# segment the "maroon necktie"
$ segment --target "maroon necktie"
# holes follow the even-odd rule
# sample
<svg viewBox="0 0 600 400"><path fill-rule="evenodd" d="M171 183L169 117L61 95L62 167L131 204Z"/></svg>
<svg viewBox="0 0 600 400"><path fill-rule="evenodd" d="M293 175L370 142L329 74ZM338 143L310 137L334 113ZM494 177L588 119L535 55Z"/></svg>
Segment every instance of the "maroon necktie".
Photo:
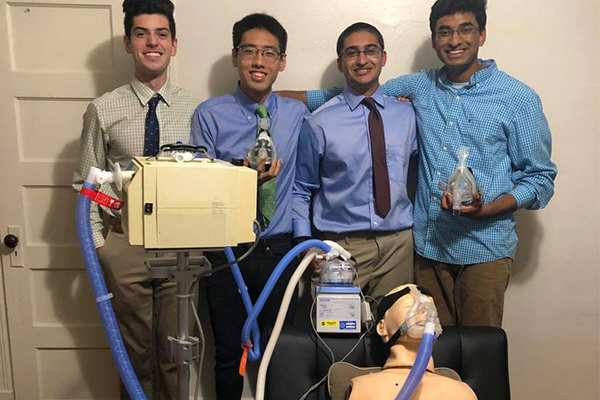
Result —
<svg viewBox="0 0 600 400"><path fill-rule="evenodd" d="M390 190L386 154L386 150L383 121L380 113L377 108L374 100L370 97L365 97L362 102L370 111L368 119L371 146L373 175L376 212L383 218L387 215L391 207L390 196Z"/></svg>

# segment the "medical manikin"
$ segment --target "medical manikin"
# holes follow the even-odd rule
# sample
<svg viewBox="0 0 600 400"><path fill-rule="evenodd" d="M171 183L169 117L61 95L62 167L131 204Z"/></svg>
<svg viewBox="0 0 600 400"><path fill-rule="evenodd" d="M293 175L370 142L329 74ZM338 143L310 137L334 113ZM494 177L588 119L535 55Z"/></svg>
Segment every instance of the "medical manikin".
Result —
<svg viewBox="0 0 600 400"><path fill-rule="evenodd" d="M378 311L381 311L376 329L383 342L390 346L390 354L384 366L382 371L354 378L350 382L349 400L394 400L398 394L399 390L404 384L417 357L427 308L434 307L432 298L424 295L416 285L402 285L390 291L382 301ZM433 357L430 357L427 369L411 400L477 400L476 396L470 387L466 384L434 373ZM441 331L438 321L436 331Z"/></svg>

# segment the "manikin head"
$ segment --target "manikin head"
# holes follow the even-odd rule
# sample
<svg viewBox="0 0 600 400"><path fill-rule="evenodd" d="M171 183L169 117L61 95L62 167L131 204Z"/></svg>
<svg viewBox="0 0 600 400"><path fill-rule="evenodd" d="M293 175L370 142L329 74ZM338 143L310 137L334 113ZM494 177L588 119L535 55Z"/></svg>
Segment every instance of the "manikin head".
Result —
<svg viewBox="0 0 600 400"><path fill-rule="evenodd" d="M171 57L177 54L177 44L175 22L173 17L174 5L170 0L124 0L123 5L123 10L125 14L124 23L125 33L124 40L125 50L133 56L135 77L143 83L156 89L160 88L167 80L167 70Z"/></svg>
<svg viewBox="0 0 600 400"><path fill-rule="evenodd" d="M285 69L286 59L287 33L281 24L274 18L265 14L250 14L234 24L233 29L233 38L232 61L233 66L237 68L240 80L240 87L244 93L258 103L262 103L268 96L279 73Z"/></svg>
<svg viewBox="0 0 600 400"><path fill-rule="evenodd" d="M351 25L342 32L337 41L336 49L338 57L337 63L339 71L343 73L346 80L346 84L357 93L369 96L373 94L379 86L379 77L387 59L387 55L384 49L384 41L380 32L372 25L363 22L359 22Z"/></svg>
<svg viewBox="0 0 600 400"><path fill-rule="evenodd" d="M479 47L484 45L486 38L486 6L487 0L437 0L432 7L430 17L430 24L432 45L437 54L439 59L443 62L449 78L456 81L467 82L471 75L479 69L478 60Z"/></svg>
<svg viewBox="0 0 600 400"><path fill-rule="evenodd" d="M441 328L432 297L427 289L411 284L397 287L388 293L382 300L377 311L378 315L377 332L385 344L389 347L393 346L396 342L419 341L423 334L426 320L429 318L435 323L435 332L437 337L441 332Z"/></svg>

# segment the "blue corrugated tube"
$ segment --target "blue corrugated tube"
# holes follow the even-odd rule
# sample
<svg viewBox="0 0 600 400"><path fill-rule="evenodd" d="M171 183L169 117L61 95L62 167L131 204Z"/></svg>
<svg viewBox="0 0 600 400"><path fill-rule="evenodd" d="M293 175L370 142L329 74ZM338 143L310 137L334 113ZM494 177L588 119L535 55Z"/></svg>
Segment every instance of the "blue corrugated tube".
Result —
<svg viewBox="0 0 600 400"><path fill-rule="evenodd" d="M279 262L266 283L256 303L248 313L248 317L244 324L242 332L242 346L250 341L250 334L251 330L255 329L257 319L269 296L273 288L280 277L291 261L305 250L314 247L318 248L325 252L329 252L331 247L320 240L313 239L302 242L289 251ZM249 351L248 358L251 361L256 361L260 358L260 342L255 340L252 348L257 348L256 354L259 354L259 357L254 357ZM238 284L239 289L242 292L247 290L241 278L242 285Z"/></svg>
<svg viewBox="0 0 600 400"><path fill-rule="evenodd" d="M232 263L231 267L230 267L235 281L239 289L244 306L249 315L252 310L253 306L241 272L237 263ZM260 331L256 320L252 327L252 331L254 343L258 344L251 347L248 352L248 357L252 362L261 358L260 340ZM229 263L235 260L235 255L230 247L226 247L224 251L227 259Z"/></svg>
<svg viewBox="0 0 600 400"><path fill-rule="evenodd" d="M78 193L77 206L77 223L79 240L88 275L99 310L102 323L114 359L123 382L132 400L143 400L147 399L135 374L128 356L118 327L116 318L110 300L112 296L108 294L104 279L97 256L92 235L90 217L91 199ZM85 181L83 187L92 190L96 190L96 186Z"/></svg>
<svg viewBox="0 0 600 400"><path fill-rule="evenodd" d="M416 360L404 384L395 399L396 400L409 400L419 384L425 372L431 356L435 334L428 332L426 331L423 335Z"/></svg>

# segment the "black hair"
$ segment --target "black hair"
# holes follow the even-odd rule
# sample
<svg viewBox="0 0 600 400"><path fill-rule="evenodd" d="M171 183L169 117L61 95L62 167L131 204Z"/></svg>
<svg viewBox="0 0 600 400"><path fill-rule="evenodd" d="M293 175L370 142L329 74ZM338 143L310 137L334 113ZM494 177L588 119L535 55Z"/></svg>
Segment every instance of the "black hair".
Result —
<svg viewBox="0 0 600 400"><path fill-rule="evenodd" d="M470 13L474 14L476 20L479 28L479 33L485 30L487 18L486 12L487 0L437 0L431 8L430 19L430 27L432 34L434 34L437 22L440 18L458 13Z"/></svg>
<svg viewBox="0 0 600 400"><path fill-rule="evenodd" d="M367 31L375 35L379 43L382 50L384 50L384 40L382 35L378 29L372 25L364 22L356 22L348 27L342 32L338 38L336 46L336 52L339 57L343 49L344 43L347 37L356 32Z"/></svg>
<svg viewBox="0 0 600 400"><path fill-rule="evenodd" d="M174 4L169 0L124 0L123 5L123 11L125 14L124 23L125 35L130 38L132 27L133 29L133 17L144 14L159 14L168 18L172 41L176 38L176 28L173 15L174 9Z"/></svg>
<svg viewBox="0 0 600 400"><path fill-rule="evenodd" d="M262 29L267 31L276 37L279 43L279 51L283 54L285 54L287 45L287 32L279 22L272 16L262 13L255 13L246 16L234 24L233 29L233 47L234 49L240 45L244 33L253 29Z"/></svg>

